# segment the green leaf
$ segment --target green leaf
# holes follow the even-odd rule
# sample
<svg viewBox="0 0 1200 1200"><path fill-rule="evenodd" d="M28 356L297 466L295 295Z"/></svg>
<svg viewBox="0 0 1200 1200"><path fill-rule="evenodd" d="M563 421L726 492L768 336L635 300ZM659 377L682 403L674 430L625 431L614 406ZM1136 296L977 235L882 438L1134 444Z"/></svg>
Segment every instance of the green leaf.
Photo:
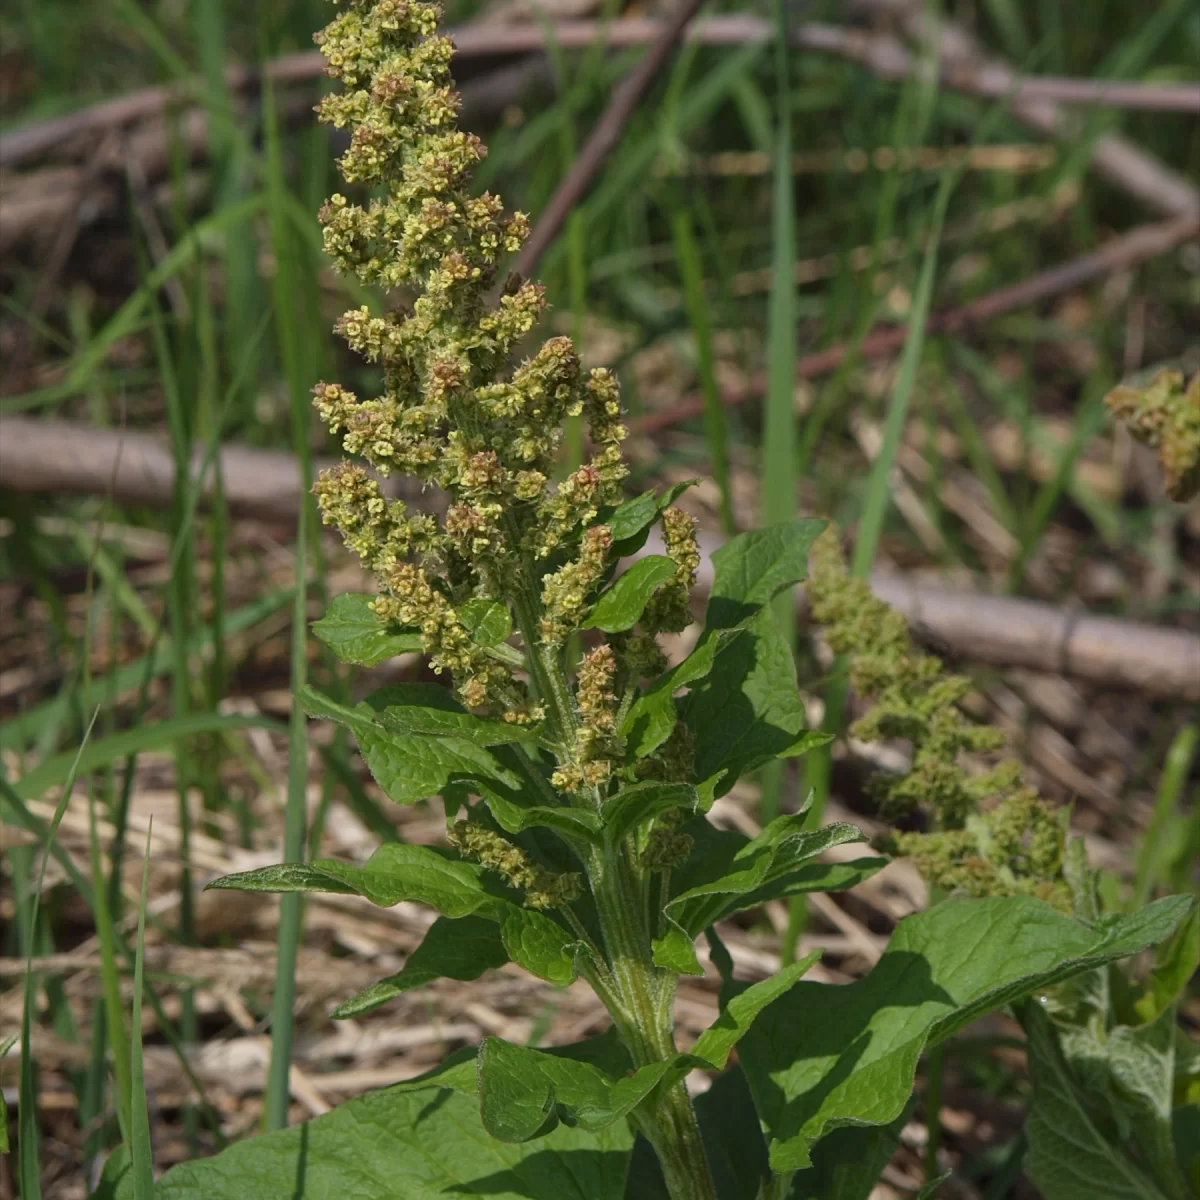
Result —
<svg viewBox="0 0 1200 1200"><path fill-rule="evenodd" d="M458 618L476 644L485 647L491 647L502 643L512 634L513 628L511 615L507 606L501 602L481 597L471 600L457 610Z"/></svg>
<svg viewBox="0 0 1200 1200"><path fill-rule="evenodd" d="M904 1116L888 1125L839 1128L823 1137L812 1149L812 1166L796 1173L790 1200L828 1200L832 1197L842 1200L869 1200L882 1173L898 1147Z"/></svg>
<svg viewBox="0 0 1200 1200"><path fill-rule="evenodd" d="M205 890L218 889L273 893L310 892L356 895L361 894L356 887L317 869L312 864L286 863L264 867L220 877L207 884Z"/></svg>
<svg viewBox="0 0 1200 1200"><path fill-rule="evenodd" d="M433 923L419 946L410 954L401 971L371 985L337 1007L331 1015L335 1019L343 1019L364 1014L408 991L440 978L470 981L477 979L488 970L498 968L509 960L497 922L477 916L468 916L457 920L440 917Z"/></svg>
<svg viewBox="0 0 1200 1200"><path fill-rule="evenodd" d="M1104 1156L1118 1162L1126 1174L1145 1179L1171 1200L1189 1200L1189 1192L1176 1157L1172 1120L1181 1048L1188 1044L1177 1035L1176 999L1195 967L1196 906L1194 902L1170 938L1158 948L1156 967L1143 995L1131 1006L1124 973L1097 969L1060 988L1042 1005L1027 1002L1020 1012L1030 1038L1031 1069L1034 1079L1034 1106L1029 1131L1031 1152L1049 1180L1044 1190L1049 1200L1070 1194L1050 1161L1065 1138L1084 1146L1098 1138ZM1040 1065L1032 1058L1043 1049L1048 1056ZM1120 1023L1127 1013L1134 1018L1131 1024ZM1062 1094L1069 1085L1072 1096Z"/></svg>
<svg viewBox="0 0 1200 1200"><path fill-rule="evenodd" d="M802 959L784 966L772 976L752 984L737 983L723 989L722 1008L716 1020L698 1038L690 1053L718 1069L724 1067L732 1050L764 1008L779 999L801 979L820 957L821 951L814 951Z"/></svg>
<svg viewBox="0 0 1200 1200"><path fill-rule="evenodd" d="M715 797L725 794L743 775L774 759L802 754L831 740L828 734L807 730L804 706L798 690L793 656L769 609L762 609L737 636L720 649L708 673L694 685L680 704L680 714L690 730L694 748L694 776L699 784L707 784Z"/></svg>
<svg viewBox="0 0 1200 1200"><path fill-rule="evenodd" d="M353 731L364 760L379 786L397 803L412 803L440 793L451 783L471 784L474 780L492 780L517 789L520 779L488 752L485 746L526 739L533 734L503 722L487 721L467 713L446 689L430 684L396 684L380 688L354 707L343 705L307 686L297 692L298 701L310 715L337 721ZM399 732L405 727L424 726L424 732Z"/></svg>
<svg viewBox="0 0 1200 1200"><path fill-rule="evenodd" d="M658 1086L668 1087L696 1067L723 1069L734 1046L745 1034L761 1011L788 991L819 957L819 952L786 967L769 979L744 986L726 999L716 1020L698 1039L691 1052L645 1066L632 1073L622 1070L624 1062L609 1056L604 1039L552 1052L517 1046L497 1038L486 1038L480 1049L478 1076L484 1126L501 1140L522 1141L535 1136L559 1120L588 1129L600 1129L628 1114Z"/></svg>
<svg viewBox="0 0 1200 1200"><path fill-rule="evenodd" d="M1024 1169L1047 1200L1093 1200L1098 1195L1110 1200L1186 1200L1183 1181L1178 1178L1168 1133L1172 1186L1162 1191L1149 1170L1135 1160L1136 1146L1122 1146L1121 1131L1097 1125L1089 1111L1098 1098L1084 1090L1068 1063L1049 1017L1035 1001L1022 1006L1022 1021L1029 1040L1029 1059L1034 1088L1034 1103L1025 1127L1029 1145Z"/></svg>
<svg viewBox="0 0 1200 1200"><path fill-rule="evenodd" d="M743 622L784 588L802 581L806 576L809 548L828 523L823 520L807 518L741 534L731 539L713 553L714 579L706 612L705 626L710 629L731 628Z"/></svg>
<svg viewBox="0 0 1200 1200"><path fill-rule="evenodd" d="M649 530L663 509L671 505L685 490L700 481L694 478L668 487L660 494L648 491L620 505L608 515L601 518L611 531L614 547L619 555L625 556L634 552L644 544Z"/></svg>
<svg viewBox="0 0 1200 1200"><path fill-rule="evenodd" d="M809 1167L811 1146L829 1131L842 1125L886 1125L898 1118L911 1094L919 1054L983 1014L1107 962L1134 954L1169 937L1188 911L1189 900L1170 897L1130 916L1106 918L1094 929L1079 924L1031 897L949 901L901 921L878 965L865 978L843 986L803 983L763 1012L744 1041L739 1054L771 1138L771 1162L776 1171Z"/></svg>
<svg viewBox="0 0 1200 1200"><path fill-rule="evenodd" d="M561 1121L591 1131L600 1131L627 1115L665 1079L676 1078L686 1069L678 1058L646 1065L628 1076L614 1078L593 1064L488 1037L481 1046L478 1064L481 1114L485 1129L501 1141L520 1142L536 1137Z"/></svg>
<svg viewBox="0 0 1200 1200"><path fill-rule="evenodd" d="M582 628L598 628L607 633L624 632L636 625L652 595L660 586L673 577L676 571L676 564L666 555L649 555L635 562L602 593L592 608Z"/></svg>
<svg viewBox="0 0 1200 1200"><path fill-rule="evenodd" d="M367 594L346 593L333 598L325 616L312 623L313 634L342 661L371 667L389 658L409 652L421 652L423 648L419 631L389 626L380 620L368 606L376 598Z"/></svg>
<svg viewBox="0 0 1200 1200"><path fill-rule="evenodd" d="M657 1087L669 1087L697 1067L722 1070L735 1044L745 1035L761 1011L791 988L819 956L814 954L759 983L744 986L726 998L716 1021L702 1034L692 1051L633 1070L628 1056L611 1029L603 1036L573 1045L545 1050L519 1046L491 1036L481 1044L475 1069L471 1069L465 1054L453 1056L438 1068L402 1086L409 1090L442 1086L479 1098L484 1126L495 1137L505 1141L523 1141L543 1135L559 1122L599 1131L627 1115Z"/></svg>
<svg viewBox="0 0 1200 1200"><path fill-rule="evenodd" d="M562 837L572 846L585 852L589 846L599 843L599 818L590 810L565 806L531 805L523 802L523 794L482 781L475 781L475 785L485 799L491 812L500 826L508 832L517 833L540 827L549 828Z"/></svg>
<svg viewBox="0 0 1200 1200"><path fill-rule="evenodd" d="M448 1090L432 1097L397 1087L356 1097L311 1122L238 1143L215 1157L187 1162L170 1170L156 1185L155 1200L348 1200L352 1197L416 1200L460 1200L464 1196L486 1196L493 1200L622 1200L633 1135L623 1121L598 1132L562 1126L543 1138L523 1145L506 1144L489 1137L481 1126L477 1104ZM131 1182L127 1171L110 1191L98 1193L100 1200L132 1200Z"/></svg>
<svg viewBox="0 0 1200 1200"><path fill-rule="evenodd" d="M484 890L480 865L452 857L449 852L435 847L402 843L388 843L379 847L362 867L332 859L317 859L308 864L286 864L225 876L207 885L212 888L254 891L319 891L358 894L380 907L390 907L404 900L424 902L450 918L464 917L495 904L497 897Z"/></svg>
<svg viewBox="0 0 1200 1200"><path fill-rule="evenodd" d="M1200 902L1196 902L1170 939L1159 947L1143 993L1137 1000L1135 1006L1138 1018L1144 1022L1152 1021L1163 1011L1174 1004L1200 966Z"/></svg>
<svg viewBox="0 0 1200 1200"><path fill-rule="evenodd" d="M575 936L545 913L507 902L500 913L500 933L506 952L513 961L534 975L558 986L568 986L578 975L577 953L583 948Z"/></svg>
<svg viewBox="0 0 1200 1200"><path fill-rule="evenodd" d="M698 802L696 789L690 785L648 782L629 786L605 802L601 815L605 831L612 844L618 844L629 834L647 822L667 811L679 808L689 815L695 812Z"/></svg>
<svg viewBox="0 0 1200 1200"><path fill-rule="evenodd" d="M477 716L466 710L446 688L433 683L402 683L387 686L372 694L365 703L377 713L376 721L381 728L403 735L419 735L460 738L484 747L536 740L536 734L531 728Z"/></svg>
<svg viewBox="0 0 1200 1200"><path fill-rule="evenodd" d="M484 749L460 738L416 735L400 735L381 730L377 733L364 733L357 735L360 751L375 780L393 801L403 804L413 803L444 791L448 785L457 782L469 785L476 780L496 779L510 787L518 786L518 778Z"/></svg>
<svg viewBox="0 0 1200 1200"><path fill-rule="evenodd" d="M316 719L331 720L346 727L356 734L364 731L368 733L377 731L379 727L372 711L364 705L347 706L306 684L295 692L295 699L307 715Z"/></svg>
<svg viewBox="0 0 1200 1200"><path fill-rule="evenodd" d="M719 650L736 636L737 632L705 630L691 653L681 662L657 678L631 706L622 725L622 732L626 738L628 758L635 762L649 755L666 741L675 727L677 716L674 694L682 688L706 677L711 670Z"/></svg>
<svg viewBox="0 0 1200 1200"><path fill-rule="evenodd" d="M692 853L671 875L675 890L665 909L668 931L653 944L656 964L690 974L702 973L693 945L695 937L710 925L738 911L764 903L764 899L855 884L884 866L887 860L874 858L857 864L813 863L815 857L834 846L864 840L862 833L852 825L840 823L813 830L805 829L805 813L781 816L772 822L752 841L739 834L715 829L706 821L698 820L685 827L696 838Z"/></svg>

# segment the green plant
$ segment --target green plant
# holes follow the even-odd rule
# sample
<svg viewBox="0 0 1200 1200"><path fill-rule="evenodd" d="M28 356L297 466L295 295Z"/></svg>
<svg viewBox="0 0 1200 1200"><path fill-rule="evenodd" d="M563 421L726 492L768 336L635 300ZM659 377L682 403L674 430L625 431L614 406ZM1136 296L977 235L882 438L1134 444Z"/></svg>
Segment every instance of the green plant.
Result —
<svg viewBox="0 0 1200 1200"><path fill-rule="evenodd" d="M1200 371L1185 384L1182 371L1162 369L1144 387L1122 386L1113 389L1105 398L1105 402L1116 417L1125 423L1136 438L1151 447L1157 449L1167 496L1179 502L1186 502L1200 490Z"/></svg>
<svg viewBox="0 0 1200 1200"><path fill-rule="evenodd" d="M887 863L879 856L824 862L824 850L864 839L850 824L810 828L805 812L776 816L754 840L716 827L705 814L740 777L829 741L806 728L791 652L770 602L801 579L823 521L792 521L737 536L716 553L704 629L691 654L670 668L656 635L686 628L699 558L692 519L673 504L681 489L626 500L617 384L605 370L583 371L569 339L553 338L515 367L511 359L545 308L539 285L512 277L492 296L500 260L526 236L527 220L468 187L483 145L453 128L457 100L447 81L451 44L436 34L437 8L422 2L354 0L323 34L322 47L345 90L322 101L323 118L354 132L341 166L347 181L379 191L365 208L336 195L322 211L326 249L343 270L404 297L385 316L354 309L339 324L351 346L383 369L384 394L365 402L334 383L315 389L320 414L376 472L345 462L315 485L322 513L379 579L379 595L340 595L313 630L342 660L367 665L416 649L452 684L393 684L350 706L303 686L295 699L310 715L346 725L380 786L397 803L444 799L450 847L385 843L361 866L333 860L297 861L227 877L210 886L254 891L355 893L380 906L418 900L440 914L401 971L345 1001L333 1015L350 1018L440 976L469 981L510 961L555 985L583 977L606 1007L612 1028L580 1044L543 1050L490 1037L419 1079L350 1101L308 1125L271 1133L170 1171L155 1188L161 1198L443 1197L457 1195L596 1200L781 1200L785 1197L865 1198L896 1142L921 1056L979 1015L1167 940L1193 910L1184 898L1161 900L1138 913L1078 921L1019 885L954 897L902 923L874 971L847 987L801 981L814 954L753 985L737 980L714 924L767 901L854 886ZM679 975L703 973L695 942L702 933L723 980L719 1018L685 1053L676 1044L672 1009ZM442 519L389 499L377 478L396 470L415 475L447 498ZM579 469L553 483L564 422L583 413L592 451ZM909 716L943 732L941 712L957 687L904 690ZM740 1066L717 1080L711 1098L694 1106L683 1081L692 1071L723 1071L736 1044ZM947 765L973 740L956 725L933 747ZM129 1169L116 1164L101 1194L139 1195ZM1057 900L1061 855L1036 862L1048 899ZM657 523L668 551L617 567L641 548ZM966 802L941 807L949 828L967 820Z"/></svg>

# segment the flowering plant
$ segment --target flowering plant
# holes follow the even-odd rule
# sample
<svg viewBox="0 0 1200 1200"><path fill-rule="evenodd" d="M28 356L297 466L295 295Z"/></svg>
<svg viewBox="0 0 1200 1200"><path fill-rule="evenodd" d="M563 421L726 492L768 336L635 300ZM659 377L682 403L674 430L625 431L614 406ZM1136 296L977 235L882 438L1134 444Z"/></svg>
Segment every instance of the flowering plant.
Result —
<svg viewBox="0 0 1200 1200"><path fill-rule="evenodd" d="M685 659L670 666L657 636L688 627L699 558L693 520L675 504L681 488L625 499L619 390L609 371L584 370L568 338L551 338L519 363L513 357L546 308L540 285L497 273L528 232L527 218L469 187L484 145L456 128L450 40L437 35L438 8L421 0L352 0L317 40L344 89L321 102L322 119L352 130L341 173L376 194L365 206L336 194L321 211L326 250L342 271L405 297L383 316L356 308L338 323L344 338L382 371L382 394L365 401L335 383L316 387L316 407L356 461L329 470L315 486L321 511L378 580L378 595L340 595L314 633L346 661L368 665L417 649L446 683L392 684L349 707L309 689L296 698L311 715L347 725L381 788L400 804L440 795L447 811L448 847L384 843L363 866L321 858L232 875L211 885L253 891L321 891L360 895L376 905L422 902L440 914L400 972L347 999L333 1015L356 1017L438 977L469 981L510 962L555 985L585 979L612 1018L605 1034L547 1050L489 1037L420 1078L352 1100L312 1123L240 1144L213 1159L178 1166L158 1186L162 1197L523 1197L538 1200L865 1198L898 1140L921 1055L976 1017L1166 939L1186 919L1187 901L1167 900L1131 916L1073 916L1061 824L1004 769L972 782L956 763L959 751L994 745L952 708L965 686L909 647L903 624L845 579L829 540L822 541L813 595L838 649L853 654L858 687L879 697L873 732L914 742L915 772L884 787L889 806L933 808L932 839L900 834L890 849L915 855L953 896L902 923L873 972L853 985L802 982L815 953L754 983L738 979L716 924L772 900L854 887L887 864L877 853L827 860L825 851L865 840L852 824L814 825L805 811L779 816L753 838L716 827L707 816L715 800L768 761L801 755L829 739L807 728L790 648L774 623L771 598L802 580L824 521L804 520L738 536L717 551L702 633ZM679 976L703 974L699 935L722 982L718 1017L692 1046L677 1045L673 1013ZM390 499L379 481L396 471L415 476L447 497L442 519ZM564 420L586 418L590 457L554 483ZM724 1073L696 1105L685 1083L695 1072ZM974 817L981 799L1003 795L1000 816ZM656 526L666 553L640 554Z"/></svg>

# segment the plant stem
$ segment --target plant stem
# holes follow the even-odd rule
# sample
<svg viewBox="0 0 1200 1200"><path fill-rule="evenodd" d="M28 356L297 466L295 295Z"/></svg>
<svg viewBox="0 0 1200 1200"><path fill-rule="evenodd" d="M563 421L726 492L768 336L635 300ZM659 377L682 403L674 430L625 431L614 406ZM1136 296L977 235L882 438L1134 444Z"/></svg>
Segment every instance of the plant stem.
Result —
<svg viewBox="0 0 1200 1200"><path fill-rule="evenodd" d="M622 847L610 847L606 852L597 850L588 867L612 972L620 997L620 1011L609 1010L636 1068L676 1056L677 1052L673 1032L674 973L655 967L645 908L640 904L641 890L633 868ZM696 1116L682 1079L636 1111L635 1122L656 1152L672 1200L718 1200Z"/></svg>

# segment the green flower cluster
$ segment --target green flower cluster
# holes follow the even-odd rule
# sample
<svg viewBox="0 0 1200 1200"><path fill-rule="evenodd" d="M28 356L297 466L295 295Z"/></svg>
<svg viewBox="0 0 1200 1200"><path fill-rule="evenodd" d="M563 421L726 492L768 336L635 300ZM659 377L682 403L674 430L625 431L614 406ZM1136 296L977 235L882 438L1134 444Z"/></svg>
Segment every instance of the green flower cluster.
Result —
<svg viewBox="0 0 1200 1200"><path fill-rule="evenodd" d="M1106 395L1106 403L1112 412L1126 424L1136 438L1158 451L1166 493L1175 501L1185 502L1200 492L1200 371L1184 387L1184 373L1170 369L1158 371L1146 388L1119 386Z"/></svg>
<svg viewBox="0 0 1200 1200"><path fill-rule="evenodd" d="M1065 823L1035 791L1020 784L1020 765L1010 759L977 774L967 770L961 753L1003 750L1007 741L999 729L970 721L957 705L973 686L968 678L947 674L940 659L914 650L905 619L874 595L866 582L850 577L832 527L814 543L806 591L814 618L825 626L831 648L848 657L850 684L873 705L849 727L851 735L863 741L906 740L912 747L912 767L906 774L877 773L869 782L887 821L924 808L933 829L927 833L901 832L888 835L880 848L912 858L924 877L944 890L972 896L1032 894L1070 912L1070 892L1062 876L1065 847Z"/></svg>
<svg viewBox="0 0 1200 1200"><path fill-rule="evenodd" d="M604 517L620 502L626 473L618 384L607 370L584 370L569 338L553 336L522 361L517 352L547 308L542 286L513 277L496 289L500 259L518 249L529 233L527 217L507 211L493 194L472 195L469 176L487 151L478 138L455 129L458 98L450 83L451 42L437 33L439 8L419 0L351 0L317 40L341 89L318 106L321 119L351 131L350 146L339 163L344 177L376 197L361 204L335 194L321 211L325 249L343 273L400 294L382 316L360 307L344 314L336 328L354 350L382 369L382 393L366 400L332 382L315 387L315 407L348 453L361 458L324 472L315 487L320 510L379 581L379 594L372 606L381 623L418 630L434 671L449 673L460 698L473 710L536 728L558 763L550 781L574 802L599 804L624 764L618 717L642 678L666 664L655 635L685 628L699 557L692 518L670 506L660 516L666 547L678 570L654 595L637 625L588 651L574 672L568 672L570 641L611 575L620 550ZM521 638L521 656L476 641L464 607L481 598L508 604ZM394 471L414 475L446 498L442 520L387 497L380 481ZM583 465L556 483L552 482L566 418L584 415L591 449ZM489 862L506 852L460 830L461 849ZM539 897L551 894L544 881L523 881Z"/></svg>

